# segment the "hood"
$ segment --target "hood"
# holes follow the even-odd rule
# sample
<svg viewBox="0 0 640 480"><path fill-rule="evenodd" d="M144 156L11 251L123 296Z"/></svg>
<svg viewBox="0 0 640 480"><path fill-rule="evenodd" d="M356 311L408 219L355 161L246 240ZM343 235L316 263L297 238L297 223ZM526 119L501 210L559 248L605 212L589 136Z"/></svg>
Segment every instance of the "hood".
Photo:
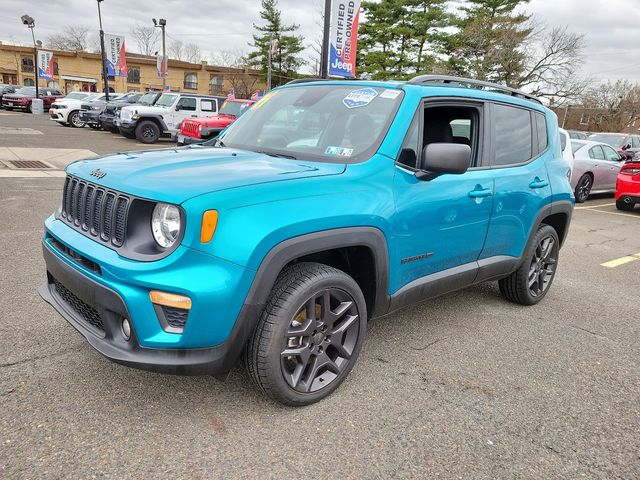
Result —
<svg viewBox="0 0 640 480"><path fill-rule="evenodd" d="M55 105L65 105L70 107L74 107L82 105L84 102L84 100L59 98L53 102L52 107L55 107Z"/></svg>
<svg viewBox="0 0 640 480"><path fill-rule="evenodd" d="M196 124L198 124L209 127L218 126L227 126L237 118L235 116L226 114L218 114L210 117L190 118L184 120Z"/></svg>
<svg viewBox="0 0 640 480"><path fill-rule="evenodd" d="M6 93L8 94L3 94L3 99L7 100L11 99L16 100L28 99L35 98L35 96L23 94L13 93Z"/></svg>
<svg viewBox="0 0 640 480"><path fill-rule="evenodd" d="M249 151L221 148L195 146L191 147L121 153L71 163L66 169L67 173L97 184L136 196L177 204L202 194L250 185L295 179L340 174L346 170L346 164L313 162L279 158ZM99 179L90 174L99 169L104 175Z"/></svg>

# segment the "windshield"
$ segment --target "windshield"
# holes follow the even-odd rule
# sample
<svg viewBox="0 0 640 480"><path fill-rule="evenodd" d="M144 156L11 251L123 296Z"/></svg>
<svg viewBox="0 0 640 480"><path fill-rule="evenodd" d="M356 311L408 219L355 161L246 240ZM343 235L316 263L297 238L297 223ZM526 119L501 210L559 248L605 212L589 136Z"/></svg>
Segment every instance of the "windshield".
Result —
<svg viewBox="0 0 640 480"><path fill-rule="evenodd" d="M250 105L249 103L241 102L237 102L225 101L222 106L219 112L221 114L225 114L229 115L238 116L246 110Z"/></svg>
<svg viewBox="0 0 640 480"><path fill-rule="evenodd" d="M158 100L155 104L155 106L166 107L170 107L174 102L178 96L179 95L171 94L163 94Z"/></svg>
<svg viewBox="0 0 640 480"><path fill-rule="evenodd" d="M380 144L393 118L402 98L402 90L344 85L316 85L291 87L270 92L231 125L220 138L222 145L276 155L336 162L356 162L373 154Z"/></svg>
<svg viewBox="0 0 640 480"><path fill-rule="evenodd" d="M86 98L90 95L84 92L71 92L64 98L66 99L81 100Z"/></svg>
<svg viewBox="0 0 640 480"><path fill-rule="evenodd" d="M27 95L31 95L35 96L36 90L35 92L35 87L24 87L17 89L15 93L18 94Z"/></svg>
<svg viewBox="0 0 640 480"><path fill-rule="evenodd" d="M574 153L585 145L585 142L579 141L575 141L575 140L571 142L572 150L573 154Z"/></svg>
<svg viewBox="0 0 640 480"><path fill-rule="evenodd" d="M592 141L604 143L616 148L622 146L625 139L625 135L605 134L594 134L589 137L589 140Z"/></svg>
<svg viewBox="0 0 640 480"><path fill-rule="evenodd" d="M157 95L156 93L152 92L142 95L138 101L139 104L146 105L153 105L153 102Z"/></svg>

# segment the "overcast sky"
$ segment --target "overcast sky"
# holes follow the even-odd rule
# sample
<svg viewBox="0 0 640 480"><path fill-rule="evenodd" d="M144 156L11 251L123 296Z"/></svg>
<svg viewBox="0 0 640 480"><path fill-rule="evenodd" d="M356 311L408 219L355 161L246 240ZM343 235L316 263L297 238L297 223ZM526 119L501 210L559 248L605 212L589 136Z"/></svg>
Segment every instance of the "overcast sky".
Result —
<svg viewBox="0 0 640 480"><path fill-rule="evenodd" d="M249 50L253 22L259 23L260 0L221 0L198 2L190 0L105 0L102 4L104 30L108 33L127 35L131 27L137 23L151 24L151 17L167 18L168 43L174 40L198 44L205 55L219 51L245 52ZM610 79L627 78L640 83L640 0L532 0L526 9L540 20L553 25L568 25L570 30L586 36L588 58L585 62L584 73L598 79ZM0 0L0 41L31 44L30 34L20 21L20 16L27 13L36 18L36 38L43 40L66 24L98 25L96 2L89 0ZM309 47L319 35L318 19L321 0L279 0L285 23L296 23L300 25L300 31ZM133 39L127 39L129 50L136 47ZM306 57L313 58L313 51L308 47Z"/></svg>

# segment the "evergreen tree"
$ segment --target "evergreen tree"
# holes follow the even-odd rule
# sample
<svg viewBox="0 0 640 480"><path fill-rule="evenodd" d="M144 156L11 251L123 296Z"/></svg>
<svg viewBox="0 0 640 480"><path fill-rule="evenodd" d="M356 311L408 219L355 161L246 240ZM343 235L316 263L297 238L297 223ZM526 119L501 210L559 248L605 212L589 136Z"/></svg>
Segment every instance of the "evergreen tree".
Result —
<svg viewBox="0 0 640 480"><path fill-rule="evenodd" d="M513 11L530 0L469 0L462 9L463 17L457 21L458 33L449 39L447 51L449 56L448 65L451 71L458 75L504 83L508 85L516 85L523 71L526 56L521 47L532 32L528 22L530 16Z"/></svg>
<svg viewBox="0 0 640 480"><path fill-rule="evenodd" d="M297 71L304 62L299 54L304 50L302 37L294 34L298 29L300 25L283 25L281 17L281 11L277 8L278 0L262 0L262 10L259 15L267 23L263 26L253 25L257 33L253 34L253 41L250 45L256 49L248 55L247 60L249 64L261 68L263 79L266 80L267 76L269 50L274 41L276 46L272 56L272 86L277 86L286 83L291 79L297 77Z"/></svg>

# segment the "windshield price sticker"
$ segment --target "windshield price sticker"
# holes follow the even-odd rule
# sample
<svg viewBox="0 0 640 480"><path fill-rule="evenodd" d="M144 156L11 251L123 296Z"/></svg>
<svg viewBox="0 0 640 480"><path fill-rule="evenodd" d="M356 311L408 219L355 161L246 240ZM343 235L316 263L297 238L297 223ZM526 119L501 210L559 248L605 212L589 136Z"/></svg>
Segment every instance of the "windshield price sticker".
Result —
<svg viewBox="0 0 640 480"><path fill-rule="evenodd" d="M401 93L401 90L391 89L386 89L380 94L380 98L394 99L398 97Z"/></svg>
<svg viewBox="0 0 640 480"><path fill-rule="evenodd" d="M367 87L350 92L343 100L343 104L348 108L354 108L366 106L379 94L373 89Z"/></svg>
<svg viewBox="0 0 640 480"><path fill-rule="evenodd" d="M325 155L329 155L345 157L350 157L353 153L353 148L346 148L335 146L329 146L325 151Z"/></svg>

